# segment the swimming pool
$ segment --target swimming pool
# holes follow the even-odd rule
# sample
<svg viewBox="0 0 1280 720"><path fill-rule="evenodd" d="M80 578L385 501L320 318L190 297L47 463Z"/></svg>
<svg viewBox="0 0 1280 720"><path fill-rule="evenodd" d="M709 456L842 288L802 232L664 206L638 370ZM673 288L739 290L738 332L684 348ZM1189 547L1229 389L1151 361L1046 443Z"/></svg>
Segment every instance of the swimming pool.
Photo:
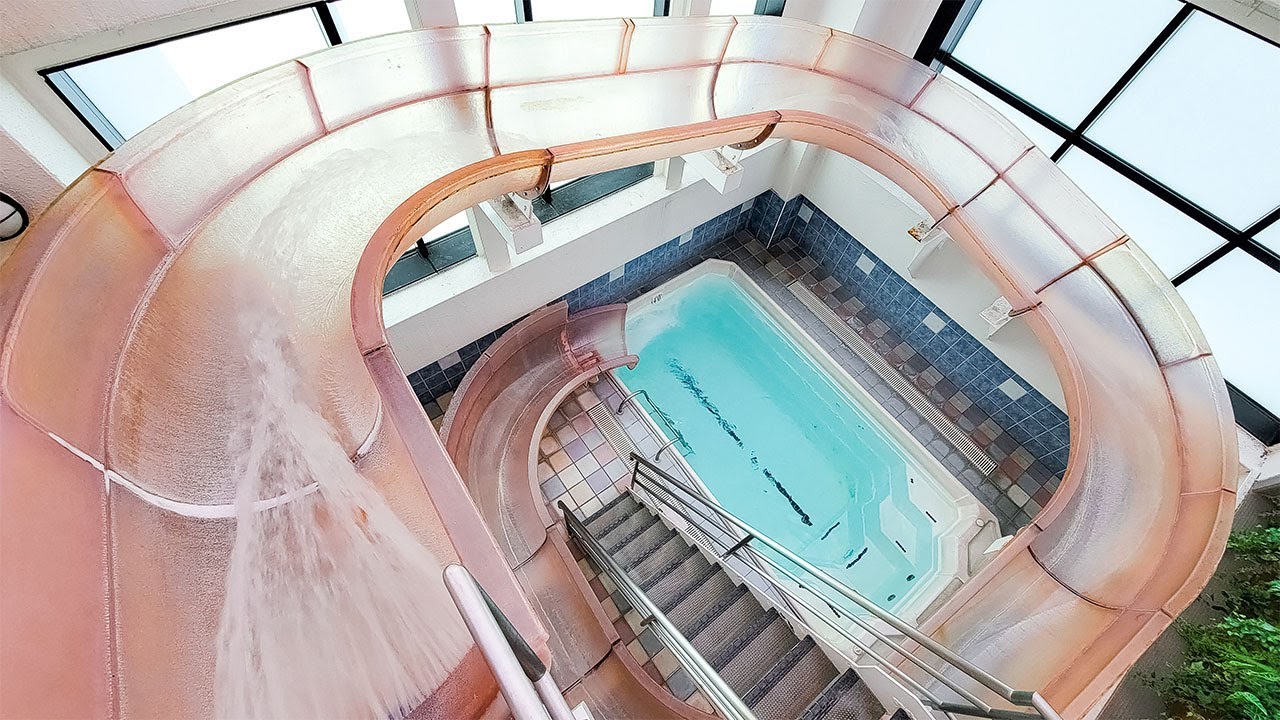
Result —
<svg viewBox="0 0 1280 720"><path fill-rule="evenodd" d="M938 580L957 572L957 531L975 519L977 500L943 485L945 470L897 425L748 278L729 262L709 261L631 304L626 325L629 348L641 358L634 370L615 370L616 377L631 390L644 389L676 424L690 447L685 460L709 493L727 509L886 608L900 609L914 598L936 595Z"/></svg>

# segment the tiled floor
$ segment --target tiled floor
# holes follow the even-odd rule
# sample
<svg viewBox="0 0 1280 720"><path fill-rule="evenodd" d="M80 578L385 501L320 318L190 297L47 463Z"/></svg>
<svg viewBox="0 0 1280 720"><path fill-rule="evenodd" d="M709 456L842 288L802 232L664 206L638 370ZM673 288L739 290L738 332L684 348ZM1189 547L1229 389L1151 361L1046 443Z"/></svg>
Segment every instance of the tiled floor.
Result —
<svg viewBox="0 0 1280 720"><path fill-rule="evenodd" d="M585 520L623 492L630 480L631 466L620 457L588 414L589 410L602 402L615 409L622 397L611 379L606 378L595 384L580 387L554 411L539 445L538 475L544 498L558 515L560 501ZM600 573L583 555L578 546L571 541L570 547L589 583L619 635L625 648L655 681L670 691L674 696L710 713L711 706L676 659L651 630L641 625L641 616L628 603L608 576ZM650 458L659 448L658 440L632 407L627 407L617 420L641 452ZM675 465L669 461L662 464L670 469Z"/></svg>

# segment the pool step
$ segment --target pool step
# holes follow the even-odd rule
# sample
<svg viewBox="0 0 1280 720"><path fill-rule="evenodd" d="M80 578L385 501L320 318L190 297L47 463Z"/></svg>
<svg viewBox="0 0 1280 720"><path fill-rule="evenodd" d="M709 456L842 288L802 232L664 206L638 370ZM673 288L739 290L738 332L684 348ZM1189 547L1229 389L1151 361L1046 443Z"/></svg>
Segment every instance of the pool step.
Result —
<svg viewBox="0 0 1280 720"><path fill-rule="evenodd" d="M853 670L841 674L810 637L800 637L775 609L765 609L748 587L739 584L697 547L669 528L627 491L595 513L585 523L613 558L761 720L879 720L885 712Z"/></svg>

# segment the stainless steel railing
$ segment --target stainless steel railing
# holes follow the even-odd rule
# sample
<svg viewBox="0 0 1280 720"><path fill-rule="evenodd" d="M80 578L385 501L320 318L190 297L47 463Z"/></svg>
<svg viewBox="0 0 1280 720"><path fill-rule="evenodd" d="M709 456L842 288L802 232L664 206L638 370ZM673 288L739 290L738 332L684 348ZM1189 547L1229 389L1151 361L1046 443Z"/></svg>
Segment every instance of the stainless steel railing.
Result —
<svg viewBox="0 0 1280 720"><path fill-rule="evenodd" d="M639 397L643 396L653 411L651 417L656 416L662 423L666 429L669 438L668 442L661 446L655 454L654 461L660 460L662 453L669 448L677 444L683 446L686 451L691 451L691 447L685 440L682 433L676 428L673 420L659 407L645 389L639 389L631 392L619 402L614 414L621 415L627 403L638 402Z"/></svg>
<svg viewBox="0 0 1280 720"><path fill-rule="evenodd" d="M843 638L864 652L884 670L918 694L925 704L943 712L1003 720L1062 720L1038 692L1015 689L949 649L793 552L711 500L639 455L633 454L633 493L638 486L653 500L669 508L695 527L700 525L689 513L695 514L705 523L716 525L716 518L744 534L731 543L703 533L712 542L725 548L721 560L745 552L767 564L783 577L820 599L830 612L853 623L963 700L958 703L943 699L835 623L827 622ZM1025 712L994 707L937 668L880 631L870 622L856 613L843 610L837 598L845 598L920 646L951 668L1014 705L1035 710ZM774 590L815 617L827 620L826 616L777 579L763 574ZM762 545L817 580L821 587L803 579L755 545ZM810 623L797 615L796 619L807 627Z"/></svg>
<svg viewBox="0 0 1280 720"><path fill-rule="evenodd" d="M728 685L620 565L616 562L577 516L561 501L559 506L564 516L569 533L598 567L609 575L630 604L644 616L642 623L648 625L682 665L719 713L725 720L757 720L755 716L742 700Z"/></svg>
<svg viewBox="0 0 1280 720"><path fill-rule="evenodd" d="M545 665L467 569L460 564L452 563L446 567L443 574L446 585L466 624L497 680L503 697L516 720L575 720L572 713Z"/></svg>

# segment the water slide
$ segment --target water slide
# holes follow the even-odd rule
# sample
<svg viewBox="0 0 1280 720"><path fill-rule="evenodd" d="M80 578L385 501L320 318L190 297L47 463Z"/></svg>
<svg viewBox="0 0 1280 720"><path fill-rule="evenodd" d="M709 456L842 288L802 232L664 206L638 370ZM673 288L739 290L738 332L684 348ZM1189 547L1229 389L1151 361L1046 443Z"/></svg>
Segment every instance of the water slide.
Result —
<svg viewBox="0 0 1280 720"><path fill-rule="evenodd" d="M861 161L906 188L985 272L1040 338L1061 379L1071 423L1071 465L1053 501L929 622L932 635L1013 686L1039 689L1065 718L1086 714L1204 585L1221 555L1234 507L1236 448L1225 384L1194 318L1147 256L1008 122L960 88L903 56L851 35L781 18L636 19L432 29L344 44L237 81L184 107L130 140L76 181L32 227L0 270L0 470L0 670L0 716L208 716L213 705L219 626L241 522L268 530L286 507L326 495L326 482L245 498L242 434L246 402L275 397L260 368L262 347L279 357L293 391L270 430L289 444L314 427L383 500L439 564L462 561L545 657L549 641L394 358L381 319L381 284L388 267L425 230L478 201L558 180L766 136L816 143ZM416 588L420 599L441 598L427 643L440 660L416 688L414 717L472 717L490 710L495 684L441 587ZM265 307L267 337L242 321ZM365 521L312 515L319 526Z"/></svg>

